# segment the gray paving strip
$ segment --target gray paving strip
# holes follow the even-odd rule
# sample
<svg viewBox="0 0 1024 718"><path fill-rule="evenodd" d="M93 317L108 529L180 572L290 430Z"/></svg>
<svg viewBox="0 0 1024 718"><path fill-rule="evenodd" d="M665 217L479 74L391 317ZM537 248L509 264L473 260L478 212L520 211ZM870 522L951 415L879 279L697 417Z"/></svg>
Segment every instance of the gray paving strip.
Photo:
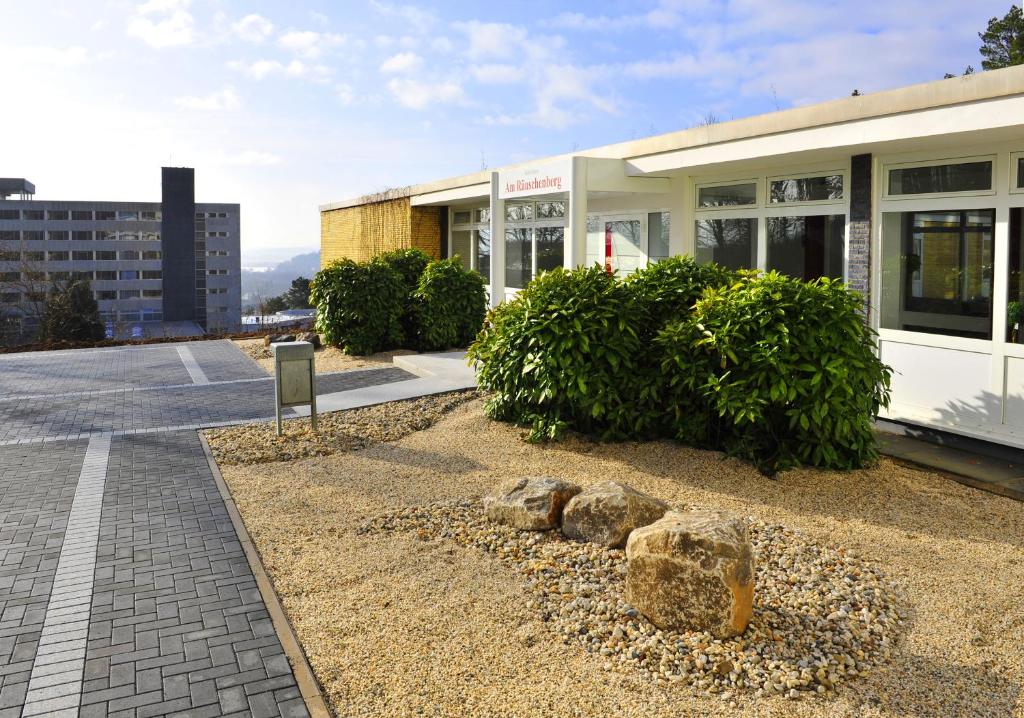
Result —
<svg viewBox="0 0 1024 718"><path fill-rule="evenodd" d="M187 346L178 346L176 349L182 362L192 379L194 385L205 385L211 383Z"/></svg>
<svg viewBox="0 0 1024 718"><path fill-rule="evenodd" d="M82 466L56 570L39 643L32 669L22 715L77 716L82 689L101 513L111 442L110 434L91 436Z"/></svg>

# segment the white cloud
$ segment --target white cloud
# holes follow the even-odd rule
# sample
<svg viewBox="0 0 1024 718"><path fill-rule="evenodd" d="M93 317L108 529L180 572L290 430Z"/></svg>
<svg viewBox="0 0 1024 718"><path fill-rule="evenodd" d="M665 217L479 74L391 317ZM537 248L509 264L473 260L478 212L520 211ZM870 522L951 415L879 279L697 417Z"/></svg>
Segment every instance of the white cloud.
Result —
<svg viewBox="0 0 1024 718"><path fill-rule="evenodd" d="M303 62L297 59L291 61L286 64L276 60L268 60L264 59L248 63L241 61L232 61L227 64L229 69L240 72L251 79L260 80L276 75L286 77L306 80L317 83L327 82L331 73L330 68L322 64Z"/></svg>
<svg viewBox="0 0 1024 718"><path fill-rule="evenodd" d="M263 16L256 14L249 14L244 17L233 25L233 30L238 37L247 42L255 43L259 43L265 40L273 33L274 27L273 23Z"/></svg>
<svg viewBox="0 0 1024 718"><path fill-rule="evenodd" d="M236 154L224 156L220 163L225 166L242 167L266 167L280 164L283 161L281 157L272 153L255 150L246 150Z"/></svg>
<svg viewBox="0 0 1024 718"><path fill-rule="evenodd" d="M137 7L134 16L129 19L127 26L127 34L137 38L154 48L163 48L187 45L194 41L194 18L188 10L191 0L150 0Z"/></svg>
<svg viewBox="0 0 1024 718"><path fill-rule="evenodd" d="M521 82L526 79L526 72L523 67L510 64L485 64L471 66L470 71L475 80L483 84L509 84Z"/></svg>
<svg viewBox="0 0 1024 718"><path fill-rule="evenodd" d="M409 4L403 5L396 5L374 0L370 3L378 12L387 17L395 17L403 20L412 25L421 32L426 32L436 23L437 19L434 13L430 10Z"/></svg>
<svg viewBox="0 0 1024 718"><path fill-rule="evenodd" d="M301 57L312 59L320 57L325 50L344 44L348 40L344 35L332 33L321 33L314 31L305 31L291 30L278 38L278 44L288 50Z"/></svg>
<svg viewBox="0 0 1024 718"><path fill-rule="evenodd" d="M174 100L174 104L181 109L207 111L224 111L238 109L241 105L241 99L235 89L230 86L206 96L189 96L179 97Z"/></svg>
<svg viewBox="0 0 1024 718"><path fill-rule="evenodd" d="M465 98L461 85L453 81L445 81L433 83L404 78L394 78L387 83L389 89L394 97L401 105L413 109L422 110L433 104L449 104L463 102Z"/></svg>
<svg viewBox="0 0 1024 718"><path fill-rule="evenodd" d="M403 52L390 57L383 62L380 67L380 71L384 73L395 74L402 74L414 72L422 66L422 58L413 52Z"/></svg>
<svg viewBox="0 0 1024 718"><path fill-rule="evenodd" d="M340 83L335 86L335 94L341 104L348 105L354 101L354 92L352 86L346 83Z"/></svg>
<svg viewBox="0 0 1024 718"><path fill-rule="evenodd" d="M62 68L77 67L95 62L102 58L83 46L71 46L63 48L40 46L32 46L34 47L6 48L3 54L8 55L12 61L16 61L20 63L44 65Z"/></svg>

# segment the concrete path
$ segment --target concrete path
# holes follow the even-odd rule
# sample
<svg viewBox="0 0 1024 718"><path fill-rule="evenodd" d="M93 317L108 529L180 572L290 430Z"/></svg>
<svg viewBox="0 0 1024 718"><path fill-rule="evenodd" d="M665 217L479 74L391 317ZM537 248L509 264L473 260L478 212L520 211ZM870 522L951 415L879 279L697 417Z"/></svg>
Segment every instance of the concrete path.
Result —
<svg viewBox="0 0 1024 718"><path fill-rule="evenodd" d="M215 341L0 356L0 718L62 716L305 716L309 713L195 429L273 417L273 380L231 343ZM318 376L321 411L377 397L372 403L460 386L454 375L424 376L397 366Z"/></svg>

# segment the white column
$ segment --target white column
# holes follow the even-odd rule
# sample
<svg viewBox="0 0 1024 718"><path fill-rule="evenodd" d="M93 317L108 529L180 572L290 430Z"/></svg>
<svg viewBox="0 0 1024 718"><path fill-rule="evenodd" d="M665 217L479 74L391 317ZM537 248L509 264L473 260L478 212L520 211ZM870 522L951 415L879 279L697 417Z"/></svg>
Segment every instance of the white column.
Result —
<svg viewBox="0 0 1024 718"><path fill-rule="evenodd" d="M671 256L680 255L687 255L696 256L695 250L693 213L689 211L694 205L689 188L693 186L689 178L671 178L672 191L668 196L668 206L670 218L669 252Z"/></svg>
<svg viewBox="0 0 1024 718"><path fill-rule="evenodd" d="M587 221L588 202L587 197L587 159L583 157L573 157L571 167L569 197L564 249L564 265L566 269L573 269L584 265L586 261Z"/></svg>
<svg viewBox="0 0 1024 718"><path fill-rule="evenodd" d="M505 202L500 197L500 183L499 172L491 172L490 211L491 253L490 262L490 305L495 308L505 299Z"/></svg>

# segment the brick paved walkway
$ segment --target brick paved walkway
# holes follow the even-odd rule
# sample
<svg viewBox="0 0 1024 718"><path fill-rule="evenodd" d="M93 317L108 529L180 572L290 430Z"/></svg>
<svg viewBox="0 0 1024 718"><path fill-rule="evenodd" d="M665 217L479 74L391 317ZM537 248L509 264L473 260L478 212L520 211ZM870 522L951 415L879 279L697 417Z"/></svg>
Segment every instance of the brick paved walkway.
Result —
<svg viewBox="0 0 1024 718"><path fill-rule="evenodd" d="M268 417L273 414L273 382L230 342L197 342L146 347L0 356L0 718L87 716L307 716L307 711L195 431L180 429ZM384 368L321 376L317 382L320 394L405 380L412 376L400 369Z"/></svg>

